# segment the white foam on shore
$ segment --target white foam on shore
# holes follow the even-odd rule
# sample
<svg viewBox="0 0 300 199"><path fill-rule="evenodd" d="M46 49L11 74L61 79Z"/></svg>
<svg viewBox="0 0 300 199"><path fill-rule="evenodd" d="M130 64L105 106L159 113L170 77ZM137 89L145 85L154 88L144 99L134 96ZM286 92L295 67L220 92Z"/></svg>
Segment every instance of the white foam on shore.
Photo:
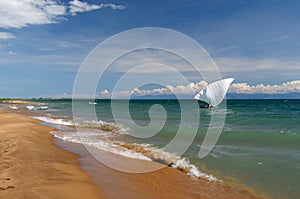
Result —
<svg viewBox="0 0 300 199"><path fill-rule="evenodd" d="M210 181L218 181L218 179L212 175L211 174L207 174L202 172L194 165L190 163L190 161L184 158L182 158L175 161L173 168L177 168L177 169L186 171L190 176L195 177L208 179Z"/></svg>
<svg viewBox="0 0 300 199"><path fill-rule="evenodd" d="M111 137L110 136L106 136L103 134L109 134L106 132L101 133L97 132L66 132L52 131L51 134L60 139L64 141L66 141L74 143L82 144L94 147L98 149L116 154L126 157L131 158L145 160L151 161L151 159L147 157L142 154L123 148L118 145L114 144L113 142L108 139L102 139L104 140L96 139L95 138L100 136L103 138Z"/></svg>
<svg viewBox="0 0 300 199"><path fill-rule="evenodd" d="M16 106L9 106L10 109L17 110L19 108Z"/></svg>
<svg viewBox="0 0 300 199"><path fill-rule="evenodd" d="M80 132L66 132L54 131L50 133L60 139L64 141L75 143L82 144L102 150L123 156L129 158L158 162L167 165L171 167L182 171L186 173L192 177L203 178L212 181L219 181L216 177L202 172L194 165L190 163L189 159L179 157L174 154L169 153L148 144L139 144L135 143L129 144L124 142L111 140L110 137L113 137L110 132L88 132L84 131ZM117 135L113 136L116 137Z"/></svg>
<svg viewBox="0 0 300 199"><path fill-rule="evenodd" d="M26 109L31 110L46 110L50 107L39 104L38 106L28 105L27 104Z"/></svg>
<svg viewBox="0 0 300 199"><path fill-rule="evenodd" d="M185 172L192 177L205 178L211 181L217 181L218 179L212 175L201 172L195 165L191 164L189 160L185 158L177 156L176 154L169 153L164 151L160 149L157 149L153 147L150 148L153 148L149 151L151 151L150 155L153 160L153 161L157 161L162 162L167 165L172 166L170 167L175 168Z"/></svg>
<svg viewBox="0 0 300 199"><path fill-rule="evenodd" d="M38 106L34 108L37 110L46 110L50 107L46 106Z"/></svg>
<svg viewBox="0 0 300 199"><path fill-rule="evenodd" d="M50 117L40 116L34 116L36 117L32 117L34 118L42 121L45 122L53 124L62 125L69 126L73 126L74 124L75 123L71 120L66 120L58 118L56 119Z"/></svg>
<svg viewBox="0 0 300 199"><path fill-rule="evenodd" d="M31 105L29 105L25 107L29 110L34 110L35 107Z"/></svg>
<svg viewBox="0 0 300 199"><path fill-rule="evenodd" d="M218 181L218 179L212 175L201 172L195 165L191 164L189 160L185 158L180 157L175 154L169 153L148 144L127 143L119 141L113 140L110 138L115 138L121 134L122 134L126 131L119 127L114 124L101 121L83 121L77 122L76 125L85 128L89 128L92 130L87 130L74 132L58 131L53 131L50 133L57 138L62 140L68 142L87 145L105 151L120 155L129 158L151 161L159 162L163 164L168 165L171 167L182 171L193 177L204 178L211 181ZM68 120L57 118L53 118L44 116L42 117L33 117L35 118L48 123L59 125L70 126L74 126L74 120ZM92 129L94 129L99 129L96 131Z"/></svg>
<svg viewBox="0 0 300 199"><path fill-rule="evenodd" d="M117 132L121 134L121 133L125 133L126 130L112 123L105 122L100 120L98 121L89 121L83 120L75 122L73 121L75 120L69 120L58 118L54 118L43 116L36 116L32 118L34 118L42 121L47 123L59 125L71 126L75 126L85 128L90 128L99 129L105 131Z"/></svg>

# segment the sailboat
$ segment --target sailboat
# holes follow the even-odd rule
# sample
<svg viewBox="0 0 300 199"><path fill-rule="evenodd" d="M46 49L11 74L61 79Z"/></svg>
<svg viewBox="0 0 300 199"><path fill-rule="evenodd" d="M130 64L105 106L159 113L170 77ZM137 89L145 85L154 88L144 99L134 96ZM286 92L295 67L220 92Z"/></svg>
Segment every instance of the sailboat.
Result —
<svg viewBox="0 0 300 199"><path fill-rule="evenodd" d="M209 105L205 106L201 106L200 108L209 108L217 106L222 102L228 90L230 85L234 80L234 78L226 78L212 83L210 84L199 92L194 98L197 100L200 100L205 102Z"/></svg>

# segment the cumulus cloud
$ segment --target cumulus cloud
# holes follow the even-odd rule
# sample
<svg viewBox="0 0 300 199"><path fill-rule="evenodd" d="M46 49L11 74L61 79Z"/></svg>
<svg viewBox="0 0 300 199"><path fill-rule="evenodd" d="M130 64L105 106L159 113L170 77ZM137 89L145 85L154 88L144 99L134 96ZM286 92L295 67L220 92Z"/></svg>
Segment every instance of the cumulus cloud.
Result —
<svg viewBox="0 0 300 199"><path fill-rule="evenodd" d="M206 81L201 81L197 83L190 83L187 85L183 85L173 86L169 85L165 87L149 90L143 90L138 88L128 91L124 91L114 92L113 97L116 98L127 98L131 96L141 96L150 95L157 96L162 95L175 94L178 96L186 96L190 95L191 97L197 93L208 85ZM277 94L281 93L300 92L300 80L296 80L288 82L279 85L268 85L260 84L253 86L251 86L246 83L235 83L230 86L229 93L257 94L265 93L266 94ZM108 98L112 97L112 94L106 90L101 92L100 97L104 97Z"/></svg>
<svg viewBox="0 0 300 199"><path fill-rule="evenodd" d="M175 86L167 85L166 87L153 89L151 90L145 90L137 88L134 89L129 91L124 91L114 92L113 95L114 98L124 98L132 96L137 96L154 95L158 96L159 95L167 95L171 94L180 95L191 95L195 94L208 85L205 81L201 81L197 83L190 83L187 85L181 85ZM112 94L109 92L104 92L108 90L105 90L101 92L101 97L112 97Z"/></svg>
<svg viewBox="0 0 300 199"><path fill-rule="evenodd" d="M280 85L266 85L260 84L253 86L251 86L246 83L240 83L232 84L230 88L229 92L234 93L253 94L257 94L261 93L272 94L289 93L294 92L300 92L300 80L295 80L293 81L287 82Z"/></svg>
<svg viewBox="0 0 300 199"><path fill-rule="evenodd" d="M7 1L0 1L0 28L21 28L30 25L50 24L57 22L58 17L66 14L66 7L53 0L22 0L24 1L16 0L11 0Z"/></svg>
<svg viewBox="0 0 300 199"><path fill-rule="evenodd" d="M71 15L75 15L78 12L86 12L99 9L102 7L99 5L91 4L85 3L87 2L82 2L78 0L74 0L69 2L70 6L70 11L69 11Z"/></svg>
<svg viewBox="0 0 300 199"><path fill-rule="evenodd" d="M69 2L70 7L69 8L69 13L74 16L75 15L79 12L86 12L94 10L99 10L97 9L105 8L109 7L114 10L118 9L119 10L125 9L126 8L122 5L118 5L110 3L108 4L88 4L88 3L77 0L74 0Z"/></svg>
<svg viewBox="0 0 300 199"><path fill-rule="evenodd" d="M109 93L109 91L105 89L106 90L104 90L100 93L103 95L108 95Z"/></svg>
<svg viewBox="0 0 300 199"><path fill-rule="evenodd" d="M77 0L71 0L68 4L64 4L57 0L11 0L7 1L1 0L0 3L0 28L7 28L5 29L14 28L22 28L31 25L37 25L57 23L66 16L70 15L74 15L78 12L86 12L94 10L108 7L115 10L118 9L122 9L126 8L122 5L110 4L96 4L91 5L85 2Z"/></svg>
<svg viewBox="0 0 300 199"><path fill-rule="evenodd" d="M13 34L6 32L0 32L0 40L16 39L14 38L16 38Z"/></svg>

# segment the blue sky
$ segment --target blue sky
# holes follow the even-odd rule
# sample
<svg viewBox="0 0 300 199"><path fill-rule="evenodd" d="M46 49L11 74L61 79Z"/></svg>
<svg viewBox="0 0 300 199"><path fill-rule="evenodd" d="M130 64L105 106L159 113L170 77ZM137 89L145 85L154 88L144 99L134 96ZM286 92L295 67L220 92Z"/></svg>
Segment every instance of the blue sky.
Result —
<svg viewBox="0 0 300 199"><path fill-rule="evenodd" d="M238 92L238 88L259 92L283 92L286 87L293 87L290 91L300 92L300 74L299 54L300 50L300 11L300 1L285 1L243 0L193 1L169 0L161 1L119 0L115 1L85 0L80 1L76 0L40 0L36 1L28 0L0 0L0 97L52 97L69 96L72 92L73 84L76 73L83 60L94 47L107 38L128 29L144 27L160 27L172 29L183 33L200 43L207 51L219 67L223 77L236 77L234 90ZM105 89L111 92L109 76L99 92ZM154 75L160 77L159 68ZM194 84L200 81L194 80ZM173 86L179 86L175 82Z"/></svg>

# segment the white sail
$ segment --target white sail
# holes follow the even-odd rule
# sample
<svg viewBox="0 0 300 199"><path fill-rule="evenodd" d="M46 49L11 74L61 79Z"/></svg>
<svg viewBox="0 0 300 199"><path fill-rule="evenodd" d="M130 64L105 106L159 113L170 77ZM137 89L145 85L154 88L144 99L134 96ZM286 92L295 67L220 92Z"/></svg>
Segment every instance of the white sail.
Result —
<svg viewBox="0 0 300 199"><path fill-rule="evenodd" d="M212 83L202 90L194 97L195 99L203 101L213 106L217 106L221 103L224 98L229 87L232 82L233 82L234 78L226 78L228 79L223 79Z"/></svg>

